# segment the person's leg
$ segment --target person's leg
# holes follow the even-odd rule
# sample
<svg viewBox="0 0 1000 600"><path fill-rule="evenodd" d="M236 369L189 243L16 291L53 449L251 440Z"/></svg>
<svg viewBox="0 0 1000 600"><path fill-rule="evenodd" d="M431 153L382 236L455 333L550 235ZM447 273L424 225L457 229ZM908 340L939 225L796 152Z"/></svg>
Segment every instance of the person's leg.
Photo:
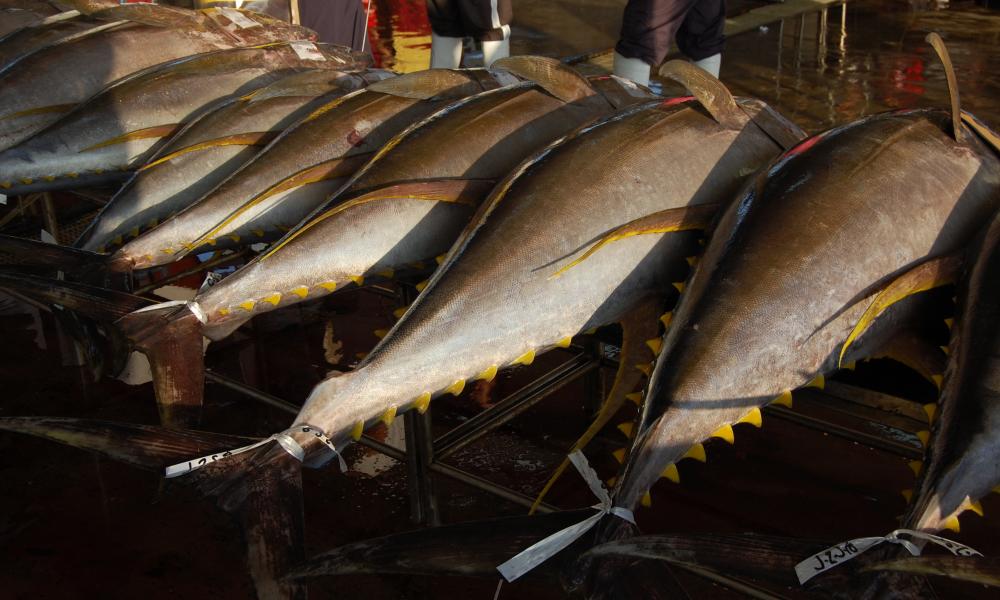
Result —
<svg viewBox="0 0 1000 600"><path fill-rule="evenodd" d="M724 47L725 0L699 0L685 18L677 34L677 44L682 53L698 66L715 76L719 76L721 64L721 53Z"/></svg>
<svg viewBox="0 0 1000 600"><path fill-rule="evenodd" d="M665 58L676 33L683 21L685 16L697 0L629 0L624 10L620 38L615 48L614 65L614 73L644 85L648 83L650 67L660 64Z"/></svg>
<svg viewBox="0 0 1000 600"><path fill-rule="evenodd" d="M462 16L467 28L471 30L473 36L482 43L484 66L489 67L495 60L509 56L510 22L512 18L512 8L510 0L459 0Z"/></svg>
<svg viewBox="0 0 1000 600"><path fill-rule="evenodd" d="M426 0L428 17L432 30L432 42L430 68L458 68L461 62L463 37L465 36L457 0Z"/></svg>

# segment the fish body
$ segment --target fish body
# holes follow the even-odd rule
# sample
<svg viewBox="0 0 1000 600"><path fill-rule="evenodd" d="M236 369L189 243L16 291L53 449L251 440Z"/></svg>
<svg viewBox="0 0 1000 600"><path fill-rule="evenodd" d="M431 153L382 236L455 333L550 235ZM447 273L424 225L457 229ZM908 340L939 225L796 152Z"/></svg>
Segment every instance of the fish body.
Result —
<svg viewBox="0 0 1000 600"><path fill-rule="evenodd" d="M340 448L371 425L412 407L423 410L434 395L460 392L466 381L491 378L499 367L530 363L536 353L567 344L572 336L591 327L617 320L649 294L666 294L682 260L696 248L694 231L631 236L609 245L557 276L597 240L629 221L668 209L705 209L734 196L746 178L780 152L780 146L749 121L736 129L720 126L694 102L659 101L637 105L576 131L523 163L494 189L421 295L391 331L354 371L322 381L312 392L296 420L322 428Z"/></svg>
<svg viewBox="0 0 1000 600"><path fill-rule="evenodd" d="M337 47L321 46L320 60L300 58L292 44L272 44L258 47L232 49L188 57L168 66L112 85L24 143L0 153L0 185L16 194L33 185L77 185L81 176L102 175L108 171L126 171L141 163L159 144L214 103L231 95L244 94L297 71L314 68L340 69L346 65L349 54Z"/></svg>
<svg viewBox="0 0 1000 600"><path fill-rule="evenodd" d="M146 268L172 262L180 253L193 249L190 245L213 227L255 198L268 193L268 203L261 203L261 209L278 200L287 205L297 204L299 214L284 220L274 220L254 233L254 240L272 239L295 224L341 185L386 142L409 125L456 99L499 85L492 77L473 71L429 70L397 77L341 97L323 106L277 138L258 155L217 187L184 210L119 249L112 259L125 268ZM207 242L216 246L245 244L246 240L225 237ZM297 191L296 196L281 193L283 187Z"/></svg>
<svg viewBox="0 0 1000 600"><path fill-rule="evenodd" d="M526 156L574 128L614 109L610 103L589 87L570 103L551 95L535 82L526 81L469 97L445 108L391 140L330 203L330 207L280 243L278 248L207 291L204 297L196 299L207 314L225 324L224 333L256 314L318 296L363 277L397 269L445 253L495 183ZM232 223L214 235L222 236L241 232L239 223ZM253 227L253 220L241 227Z"/></svg>
<svg viewBox="0 0 1000 600"><path fill-rule="evenodd" d="M808 139L785 154L753 182L723 216L674 313L646 395L639 432L615 491L616 505L633 508L664 471L697 444L714 435L732 439L731 425L744 420L759 421L759 407L836 369L843 344L881 286L921 262L961 250L997 209L1000 163L976 138L957 143L949 134L949 114L939 111L897 111L869 117Z"/></svg>
<svg viewBox="0 0 1000 600"><path fill-rule="evenodd" d="M958 529L958 515L966 510L982 512L979 501L1000 485L1000 437L996 434L1000 426L1000 218L994 218L959 296L962 308L955 324L949 353L950 361L945 376L933 434L928 445L923 471L904 520L903 527L931 532L946 528Z"/></svg>
<svg viewBox="0 0 1000 600"><path fill-rule="evenodd" d="M349 73L325 70L312 70L283 78L268 86L232 100L189 124L160 148L150 162L142 167L115 195L94 220L76 245L83 249L101 251L123 237L133 237L182 209L210 191L255 155L282 131L322 104L388 76L388 72Z"/></svg>
<svg viewBox="0 0 1000 600"><path fill-rule="evenodd" d="M102 14L119 16L130 22L82 38L49 45L25 57L0 74L0 149L7 149L28 138L113 82L161 63L204 52L290 40L312 39L313 33L306 29L258 14L229 9L211 9L195 11L150 4L131 4L114 9Z"/></svg>
<svg viewBox="0 0 1000 600"><path fill-rule="evenodd" d="M2 73L23 57L55 43L64 42L80 38L124 25L128 20L103 20L98 17L91 19L78 17L38 23L12 31L0 37L0 73Z"/></svg>

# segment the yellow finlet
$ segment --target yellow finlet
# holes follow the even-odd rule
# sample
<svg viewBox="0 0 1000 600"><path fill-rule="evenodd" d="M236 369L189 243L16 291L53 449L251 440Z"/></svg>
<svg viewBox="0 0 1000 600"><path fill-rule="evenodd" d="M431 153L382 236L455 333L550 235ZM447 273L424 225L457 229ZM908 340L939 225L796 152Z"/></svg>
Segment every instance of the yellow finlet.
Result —
<svg viewBox="0 0 1000 600"><path fill-rule="evenodd" d="M121 235L117 235L116 237L112 239L112 244L116 245L120 245L123 243L123 239Z"/></svg>
<svg viewBox="0 0 1000 600"><path fill-rule="evenodd" d="M626 450L624 447L619 449L612 452L612 456L620 463L624 462Z"/></svg>
<svg viewBox="0 0 1000 600"><path fill-rule="evenodd" d="M42 178L47 182L51 182L55 180L57 178L56 177L51 175L42 176L44 177Z"/></svg>
<svg viewBox="0 0 1000 600"><path fill-rule="evenodd" d="M261 300L263 302L267 302L273 305L273 306L277 306L280 301L282 297L282 293L275 293L266 297Z"/></svg>
<svg viewBox="0 0 1000 600"><path fill-rule="evenodd" d="M384 412L380 418L380 420L388 426L392 423L396 416L397 410L397 406L392 406Z"/></svg>
<svg viewBox="0 0 1000 600"><path fill-rule="evenodd" d="M919 431L915 433L916 436L924 447L928 445L930 437L930 431Z"/></svg>
<svg viewBox="0 0 1000 600"><path fill-rule="evenodd" d="M149 228L153 228L157 226L159 222L159 219L154 217L150 219L147 223L147 227Z"/></svg>
<svg viewBox="0 0 1000 600"><path fill-rule="evenodd" d="M252 230L253 234L258 237L264 237L264 230L259 228L256 228Z"/></svg>
<svg viewBox="0 0 1000 600"><path fill-rule="evenodd" d="M652 373L652 368L650 364L646 363L635 364L635 368L640 371L648 377L650 377Z"/></svg>
<svg viewBox="0 0 1000 600"><path fill-rule="evenodd" d="M617 428L620 431L627 437L631 440L632 436L634 427L632 423L628 422L625 422L618 425Z"/></svg>
<svg viewBox="0 0 1000 600"><path fill-rule="evenodd" d="M675 463L671 463L665 468L661 474L661 478L665 478L675 483L680 483L680 478L678 469Z"/></svg>
<svg viewBox="0 0 1000 600"><path fill-rule="evenodd" d="M461 394L464 389L466 381L465 379L459 379L450 385L442 391L457 396Z"/></svg>
<svg viewBox="0 0 1000 600"><path fill-rule="evenodd" d="M318 287L321 287L328 291L333 292L336 288L338 284L334 281L323 282L318 284Z"/></svg>
<svg viewBox="0 0 1000 600"><path fill-rule="evenodd" d="M930 403L923 405L923 410L927 415L929 423L933 423L936 414L937 408L937 404L933 403Z"/></svg>
<svg viewBox="0 0 1000 600"><path fill-rule="evenodd" d="M355 275L351 276L348 276L348 280L349 279L359 286L363 285L364 279L365 278L361 275Z"/></svg>
<svg viewBox="0 0 1000 600"><path fill-rule="evenodd" d="M242 308L248 312L252 311L256 303L254 300L247 300L237 305Z"/></svg>
<svg viewBox="0 0 1000 600"><path fill-rule="evenodd" d="M792 393L789 389L783 392L773 400L772 400L771 404L777 404L786 407L790 409L793 408L793 398Z"/></svg>
<svg viewBox="0 0 1000 600"><path fill-rule="evenodd" d="M375 273L380 276L388 279L392 279L394 277L395 273L394 269L390 268L386 268Z"/></svg>
<svg viewBox="0 0 1000 600"><path fill-rule="evenodd" d="M822 374L818 375L811 381L805 387L812 387L817 388L821 390L825 389L825 378Z"/></svg>
<svg viewBox="0 0 1000 600"><path fill-rule="evenodd" d="M535 355L535 350L529 350L514 360L511 364L516 365L520 364L523 365L530 365L534 361Z"/></svg>
<svg viewBox="0 0 1000 600"><path fill-rule="evenodd" d="M952 515L943 520L942 526L946 529L948 529L957 533L960 532L960 526L958 518L956 515Z"/></svg>
<svg viewBox="0 0 1000 600"><path fill-rule="evenodd" d="M369 353L367 352L355 352L355 357L360 360L365 358L367 357Z"/></svg>
<svg viewBox="0 0 1000 600"><path fill-rule="evenodd" d="M698 262L699 258L698 256L687 256L689 257L685 257L686 262L690 265L689 266L693 268Z"/></svg>
<svg viewBox="0 0 1000 600"><path fill-rule="evenodd" d="M562 348L568 348L571 343L571 336L566 337L561 339L555 343L555 347Z"/></svg>
<svg viewBox="0 0 1000 600"><path fill-rule="evenodd" d="M739 419L736 423L748 423L758 428L762 427L762 415L760 410L758 407L754 407L745 415Z"/></svg>
<svg viewBox="0 0 1000 600"><path fill-rule="evenodd" d="M650 349L654 355L659 355L662 348L662 342L661 338L653 338L645 341L645 343Z"/></svg>
<svg viewBox="0 0 1000 600"><path fill-rule="evenodd" d="M673 312L667 312L662 315L659 319L665 328L669 326L672 320L673 316Z"/></svg>
<svg viewBox="0 0 1000 600"><path fill-rule="evenodd" d="M405 313L407 309L407 307L400 307L402 308L395 309L392 314L397 319L401 318Z"/></svg>
<svg viewBox="0 0 1000 600"><path fill-rule="evenodd" d="M429 392L425 392L415 399L413 403L413 407L417 409L418 413L423 414L428 410L430 403L431 399L431 395Z"/></svg>
<svg viewBox="0 0 1000 600"><path fill-rule="evenodd" d="M608 488L612 488L617 482L617 478L615 475L606 481L606 487Z"/></svg>
<svg viewBox="0 0 1000 600"><path fill-rule="evenodd" d="M952 329L954 325L954 318L946 318L948 319L944 319L944 322L949 329Z"/></svg>
<svg viewBox="0 0 1000 600"><path fill-rule="evenodd" d="M703 444L699 443L695 443L681 458L691 458L703 463L707 462L707 455Z"/></svg>
<svg viewBox="0 0 1000 600"><path fill-rule="evenodd" d="M638 406L641 405L642 399L642 392L633 392L625 395L626 399L632 402Z"/></svg>
<svg viewBox="0 0 1000 600"><path fill-rule="evenodd" d="M220 308L218 312L220 316L226 316L230 314L230 310L227 308Z"/></svg>
<svg viewBox="0 0 1000 600"><path fill-rule="evenodd" d="M941 390L943 383L943 375L939 374L931 374L931 378L934 383L939 391Z"/></svg>
<svg viewBox="0 0 1000 600"><path fill-rule="evenodd" d="M354 424L351 432L351 436L354 441L358 441L362 436L364 429L364 421L360 420Z"/></svg>
<svg viewBox="0 0 1000 600"><path fill-rule="evenodd" d="M388 331L387 329L377 329L373 331L373 334L380 339L384 338L387 335Z"/></svg>
<svg viewBox="0 0 1000 600"><path fill-rule="evenodd" d="M227 235L235 243L240 243L241 236L235 233ZM211 245L215 245L215 238L210 238L207 240Z"/></svg>
<svg viewBox="0 0 1000 600"><path fill-rule="evenodd" d="M671 284L675 287L679 293L683 293L684 290L686 286L685 282L675 282Z"/></svg>
<svg viewBox="0 0 1000 600"><path fill-rule="evenodd" d="M492 381L495 377L497 373L498 369L497 365L493 365L479 373L475 378L475 380L479 380Z"/></svg>
<svg viewBox="0 0 1000 600"><path fill-rule="evenodd" d="M32 184L34 180L31 178L21 178L21 180L20 180L23 184L28 185Z"/></svg>
<svg viewBox="0 0 1000 600"><path fill-rule="evenodd" d="M907 503L909 503L912 499L913 494L913 490L911 489L905 489L900 491L901 494L904 498Z"/></svg>
<svg viewBox="0 0 1000 600"><path fill-rule="evenodd" d="M415 285L415 289L419 292L421 292L427 287L429 280L423 280Z"/></svg>
<svg viewBox="0 0 1000 600"><path fill-rule="evenodd" d="M728 424L726 424L711 434L709 437L715 438L719 438L724 440L730 444L734 444L735 440L734 432L732 426Z"/></svg>
<svg viewBox="0 0 1000 600"><path fill-rule="evenodd" d="M950 350L948 346L944 345L940 346L939 347L943 353L947 356L951 355L950 354Z"/></svg>
<svg viewBox="0 0 1000 600"><path fill-rule="evenodd" d="M134 227L129 231L129 235L134 238L139 236L140 230L138 226L135 227Z"/></svg>
<svg viewBox="0 0 1000 600"><path fill-rule="evenodd" d="M435 262L440 266L443 262L446 254L442 254L435 257Z"/></svg>
<svg viewBox="0 0 1000 600"><path fill-rule="evenodd" d="M856 361L849 361L851 362L841 365L842 370L843 369L853 371L856 369Z"/></svg>
<svg viewBox="0 0 1000 600"><path fill-rule="evenodd" d="M309 290L307 286L300 286L291 290L290 293L297 295L301 298L305 298L308 294Z"/></svg>
<svg viewBox="0 0 1000 600"><path fill-rule="evenodd" d="M641 505L646 508L650 508L652 505L652 501L650 493L646 492L643 496L641 500Z"/></svg>
<svg viewBox="0 0 1000 600"><path fill-rule="evenodd" d="M967 504L966 509L975 513L980 517L984 517L984 513L982 505L979 501L974 502L968 501L967 497Z"/></svg>
<svg viewBox="0 0 1000 600"><path fill-rule="evenodd" d="M913 471L915 476L919 476L921 471L923 467L923 462L918 460L910 461L908 463L909 468Z"/></svg>

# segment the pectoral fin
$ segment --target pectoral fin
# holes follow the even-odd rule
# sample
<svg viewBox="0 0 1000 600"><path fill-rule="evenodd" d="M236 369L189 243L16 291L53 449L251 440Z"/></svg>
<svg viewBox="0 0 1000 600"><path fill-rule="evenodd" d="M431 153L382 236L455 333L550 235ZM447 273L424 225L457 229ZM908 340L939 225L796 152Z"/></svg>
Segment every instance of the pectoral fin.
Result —
<svg viewBox="0 0 1000 600"><path fill-rule="evenodd" d="M587 80L579 73L556 59L536 56L512 56L496 60L490 68L503 70L536 83L551 95L567 103L577 101L597 93Z"/></svg>
<svg viewBox="0 0 1000 600"><path fill-rule="evenodd" d="M662 65L658 73L662 76L680 83L693 95L719 124L728 129L739 130L743 128L750 118L739 108L729 90L717 79L702 69L685 60L672 60Z"/></svg>
<svg viewBox="0 0 1000 600"><path fill-rule="evenodd" d="M972 114L962 110L961 117L962 121L977 133L982 139L986 143L998 153L1000 153L1000 136Z"/></svg>
<svg viewBox="0 0 1000 600"><path fill-rule="evenodd" d="M881 290L862 315L845 341L838 360L839 367L848 349L855 339L865 332L875 319L892 305L912 295L925 291L953 283L957 280L961 266L961 260L953 255L929 260L920 264L897 277Z"/></svg>
<svg viewBox="0 0 1000 600"><path fill-rule="evenodd" d="M550 278L555 278L560 276L570 269L586 260L604 246L615 241L638 235L651 234L658 234L691 230L699 230L707 228L715 216L719 208L719 203L707 203L665 210L645 216L625 224L607 233L578 258L574 260L554 273Z"/></svg>

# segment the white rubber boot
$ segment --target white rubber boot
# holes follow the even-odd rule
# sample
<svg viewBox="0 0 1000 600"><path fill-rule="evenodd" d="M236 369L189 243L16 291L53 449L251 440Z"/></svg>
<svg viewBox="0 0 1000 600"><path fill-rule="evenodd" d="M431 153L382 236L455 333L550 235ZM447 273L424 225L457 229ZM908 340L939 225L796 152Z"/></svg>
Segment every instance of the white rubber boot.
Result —
<svg viewBox="0 0 1000 600"><path fill-rule="evenodd" d="M646 86L649 84L650 66L641 59L627 58L615 52L613 63L613 73L618 76L629 79L640 85Z"/></svg>
<svg viewBox="0 0 1000 600"><path fill-rule="evenodd" d="M460 38L439 36L436 34L432 33L432 43L430 64L430 68L459 68L461 63L463 40Z"/></svg>
<svg viewBox="0 0 1000 600"><path fill-rule="evenodd" d="M508 57L510 53L510 44L509 40L510 36L510 30L509 26L503 26L504 35L504 39L499 41L482 41L483 61L484 67L490 67L494 61L503 58Z"/></svg>
<svg viewBox="0 0 1000 600"><path fill-rule="evenodd" d="M693 64L703 69L717 78L719 77L721 65L721 53L716 54L694 62Z"/></svg>

